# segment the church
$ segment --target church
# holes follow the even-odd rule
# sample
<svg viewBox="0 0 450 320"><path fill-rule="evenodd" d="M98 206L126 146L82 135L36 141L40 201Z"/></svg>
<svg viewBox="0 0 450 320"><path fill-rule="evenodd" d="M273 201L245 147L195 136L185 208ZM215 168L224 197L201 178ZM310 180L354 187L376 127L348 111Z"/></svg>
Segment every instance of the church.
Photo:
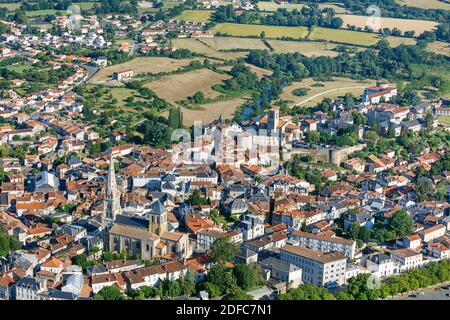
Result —
<svg viewBox="0 0 450 320"><path fill-rule="evenodd" d="M152 258L169 257L173 259L182 259L187 258L192 254L192 250L189 245L188 234L179 232L168 232L168 225L167 210L159 200L157 200L151 204L150 209L144 216L123 215L120 203L120 193L117 187L112 154L110 160L104 202L104 211L102 217L102 223L105 234L105 240L106 249L112 252L128 252L134 255L140 256L141 259L147 260Z"/></svg>

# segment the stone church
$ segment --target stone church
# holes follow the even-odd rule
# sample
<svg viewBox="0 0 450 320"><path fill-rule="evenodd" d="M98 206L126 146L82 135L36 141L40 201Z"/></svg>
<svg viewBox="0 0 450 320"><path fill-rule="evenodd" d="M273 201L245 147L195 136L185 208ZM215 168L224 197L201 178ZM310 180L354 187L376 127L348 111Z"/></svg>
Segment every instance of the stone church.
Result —
<svg viewBox="0 0 450 320"><path fill-rule="evenodd" d="M138 255L144 260L161 257L169 257L177 259L184 259L190 256L192 251L189 245L188 234L179 232L168 232L168 225L167 210L159 200L151 204L150 209L144 216L134 216L122 214L122 210L120 204L120 193L117 187L114 169L113 157L111 155L104 202L104 212L102 218L102 222L105 233L106 246L109 251L114 252L128 252L134 255Z"/></svg>

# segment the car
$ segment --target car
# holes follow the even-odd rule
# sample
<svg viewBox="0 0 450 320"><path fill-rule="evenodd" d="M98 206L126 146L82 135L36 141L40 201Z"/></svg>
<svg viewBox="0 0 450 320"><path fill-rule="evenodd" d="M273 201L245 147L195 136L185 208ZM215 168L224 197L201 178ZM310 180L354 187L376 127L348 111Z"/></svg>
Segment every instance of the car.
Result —
<svg viewBox="0 0 450 320"><path fill-rule="evenodd" d="M422 291L418 293L420 294L418 295L424 295L426 294Z"/></svg>
<svg viewBox="0 0 450 320"><path fill-rule="evenodd" d="M450 297L450 293L448 293L444 294L448 297Z"/></svg>
<svg viewBox="0 0 450 320"><path fill-rule="evenodd" d="M409 297L410 297L414 298L418 296L415 294L410 294Z"/></svg>

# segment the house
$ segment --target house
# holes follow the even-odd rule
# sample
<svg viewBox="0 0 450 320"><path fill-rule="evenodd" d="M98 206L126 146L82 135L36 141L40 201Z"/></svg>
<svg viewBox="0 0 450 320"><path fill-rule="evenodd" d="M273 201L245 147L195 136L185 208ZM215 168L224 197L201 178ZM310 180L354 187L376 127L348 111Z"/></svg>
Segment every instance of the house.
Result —
<svg viewBox="0 0 450 320"><path fill-rule="evenodd" d="M406 248L407 249L402 249L392 250L391 252L391 256L394 261L399 263L400 265L400 271L402 272L407 271L414 268L418 268L422 266L423 262L423 255L420 253L414 250Z"/></svg>
<svg viewBox="0 0 450 320"><path fill-rule="evenodd" d="M134 71L130 69L125 70L119 71L113 73L112 75L112 79L114 80L121 81L123 80L132 78L134 74Z"/></svg>
<svg viewBox="0 0 450 320"><path fill-rule="evenodd" d="M287 262L294 264L302 269L302 281L316 286L323 286L327 287L340 286L346 284L346 266L347 258L338 252L332 252L324 253L315 250L288 244L280 249L280 259Z"/></svg>
<svg viewBox="0 0 450 320"><path fill-rule="evenodd" d="M294 288L298 287L302 282L302 269L294 264L274 257L269 257L259 262L258 262L262 267L270 272L270 277L277 280L282 281L287 283L287 289Z"/></svg>
<svg viewBox="0 0 450 320"><path fill-rule="evenodd" d="M376 253L364 259L363 264L364 262L368 271L374 275L379 278L387 277L396 273L397 273L397 269L395 265L394 260L389 256L383 253Z"/></svg>
<svg viewBox="0 0 450 320"><path fill-rule="evenodd" d="M431 227L418 231L417 233L424 243L425 242L430 242L435 239L444 235L445 235L446 231L446 226L442 224L438 224Z"/></svg>
<svg viewBox="0 0 450 320"><path fill-rule="evenodd" d="M39 280L32 277L28 276L21 279L16 283L15 288L15 300L43 300L43 294L47 289L47 285L45 280Z"/></svg>

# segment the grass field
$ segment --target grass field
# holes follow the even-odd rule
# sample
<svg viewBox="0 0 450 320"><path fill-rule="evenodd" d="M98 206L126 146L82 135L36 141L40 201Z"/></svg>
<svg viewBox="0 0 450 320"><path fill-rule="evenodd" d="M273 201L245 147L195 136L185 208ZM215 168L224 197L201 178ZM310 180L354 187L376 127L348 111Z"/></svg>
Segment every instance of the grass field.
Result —
<svg viewBox="0 0 450 320"><path fill-rule="evenodd" d="M21 4L19 3L0 3L0 8L5 8L10 11L13 11L19 8Z"/></svg>
<svg viewBox="0 0 450 320"><path fill-rule="evenodd" d="M222 52L212 48L202 42L206 39L199 40L201 39L187 38L178 38L171 40L173 45L177 48L181 48L190 50L190 51L205 55L209 57L220 59L230 60L239 58L247 56L247 52Z"/></svg>
<svg viewBox="0 0 450 320"><path fill-rule="evenodd" d="M145 84L145 86L151 89L160 97L172 103L176 103L177 100L184 100L193 95L199 91L204 93L205 97L211 99L216 98L221 94L211 88L215 84L220 84L224 80L230 78L230 75L220 74L207 69L202 69L179 74L167 76L162 78Z"/></svg>
<svg viewBox="0 0 450 320"><path fill-rule="evenodd" d="M73 5L77 5L78 6L83 10L89 10L93 8L96 2L79 2L77 3L73 3Z"/></svg>
<svg viewBox="0 0 450 320"><path fill-rule="evenodd" d="M130 89L123 87L115 87L110 89L110 93L113 98L117 100L117 107L124 110L132 112L139 112L135 109L131 108L125 106L126 102L125 100L129 97L134 97L136 102L137 101L143 101L144 99L140 97L139 93L136 90ZM100 102L101 102L105 103L109 101L108 98L109 93L108 95L101 96Z"/></svg>
<svg viewBox="0 0 450 320"><path fill-rule="evenodd" d="M290 3L285 3L279 4L274 2L268 1L260 1L257 5L259 9L259 10L267 12L273 12L281 8L286 9L290 11L295 9L299 9L303 8L306 4ZM336 13L346 13L347 11L343 6L342 4L336 3L322 3L324 4L319 4L319 7L323 9L326 8L332 8L334 9Z"/></svg>
<svg viewBox="0 0 450 320"><path fill-rule="evenodd" d="M416 37L425 31L432 31L438 24L437 22L420 20L399 19L393 18L386 18L382 17L381 20L380 28L387 28L392 29L395 27L403 32L408 31L415 31ZM342 26L346 28L347 24L354 25L357 27L365 28L371 21L371 17L355 15L341 14L338 17L342 18L344 22ZM376 33L379 29L372 27Z"/></svg>
<svg viewBox="0 0 450 320"><path fill-rule="evenodd" d="M361 95L366 87L374 84L375 82L371 81L365 82L358 81L346 78L337 78L333 81L327 82L319 82L324 85L323 87L313 86L318 82L313 79L311 77L300 82L295 82L284 88L283 92L279 98L289 101L288 106L292 107L296 105L300 105L306 107L311 107L324 99L322 98L328 97L332 99L336 98L347 93L351 93L357 97ZM308 95L299 97L292 94L292 91L298 88L309 88Z"/></svg>
<svg viewBox="0 0 450 320"><path fill-rule="evenodd" d="M444 3L443 1L435 0L396 0L397 4L404 5L412 7L416 7L426 9L439 9L450 10L450 3Z"/></svg>
<svg viewBox="0 0 450 320"><path fill-rule="evenodd" d="M42 10L30 11L25 11L25 14L29 17L33 17L42 16L59 13L62 15L69 15L70 13L65 10L57 10L50 9L46 10Z"/></svg>
<svg viewBox="0 0 450 320"><path fill-rule="evenodd" d="M223 37L215 37L211 38L198 39L199 41L216 50L222 50L243 49L253 50L256 49L268 49L264 43L261 39L249 38L224 37Z"/></svg>
<svg viewBox="0 0 450 320"><path fill-rule="evenodd" d="M310 40L320 40L333 41L350 44L366 46L370 46L375 44L382 38L378 35L369 33L361 32L346 30L334 29L324 28L318 27L313 30L310 35Z"/></svg>
<svg viewBox="0 0 450 320"><path fill-rule="evenodd" d="M450 116L446 116L442 115L440 116L438 116L438 121L446 125L450 126Z"/></svg>
<svg viewBox="0 0 450 320"><path fill-rule="evenodd" d="M168 72L176 70L181 67L188 65L191 61L196 59L174 59L163 57L139 57L124 63L111 66L102 69L91 79L90 83L100 83L111 80L111 77L114 72L130 69L134 70L134 77L142 73L151 73Z"/></svg>
<svg viewBox="0 0 450 320"><path fill-rule="evenodd" d="M338 52L332 51L337 45L329 43L321 42L302 42L294 41L272 40L268 40L269 43L277 53L287 53L298 52L304 55L309 57L314 56L328 56L333 57L338 55Z"/></svg>
<svg viewBox="0 0 450 320"><path fill-rule="evenodd" d="M174 18L176 20L190 21L199 22L208 22L211 18L213 11L207 10L186 10L181 14L179 15Z"/></svg>
<svg viewBox="0 0 450 320"><path fill-rule="evenodd" d="M448 43L438 41L434 41L436 42L429 43L426 50L429 51L439 54L445 55L449 57L450 57L450 44Z"/></svg>
<svg viewBox="0 0 450 320"><path fill-rule="evenodd" d="M138 4L138 10L140 13L147 12L156 12L160 10L160 9L167 10L176 6L182 3L181 1L164 0L162 8L157 8L153 7L153 3L150 1L143 1L145 2L139 1Z"/></svg>
<svg viewBox="0 0 450 320"><path fill-rule="evenodd" d="M7 70L20 73L33 69L33 67L31 64L27 63L21 63L17 64L5 66Z"/></svg>
<svg viewBox="0 0 450 320"><path fill-rule="evenodd" d="M245 63L246 66L253 72L257 75L259 79L260 79L265 76L271 76L273 73L273 71L261 68L251 64ZM223 67L219 67L218 69L226 71L230 71L233 67L234 66L221 66Z"/></svg>
<svg viewBox="0 0 450 320"><path fill-rule="evenodd" d="M211 30L216 33L218 32L232 36L259 36L264 31L267 38L278 38L283 37L299 38L303 38L307 36L308 32L307 27L296 27L274 26L256 25L246 24L223 23L215 25Z"/></svg>

